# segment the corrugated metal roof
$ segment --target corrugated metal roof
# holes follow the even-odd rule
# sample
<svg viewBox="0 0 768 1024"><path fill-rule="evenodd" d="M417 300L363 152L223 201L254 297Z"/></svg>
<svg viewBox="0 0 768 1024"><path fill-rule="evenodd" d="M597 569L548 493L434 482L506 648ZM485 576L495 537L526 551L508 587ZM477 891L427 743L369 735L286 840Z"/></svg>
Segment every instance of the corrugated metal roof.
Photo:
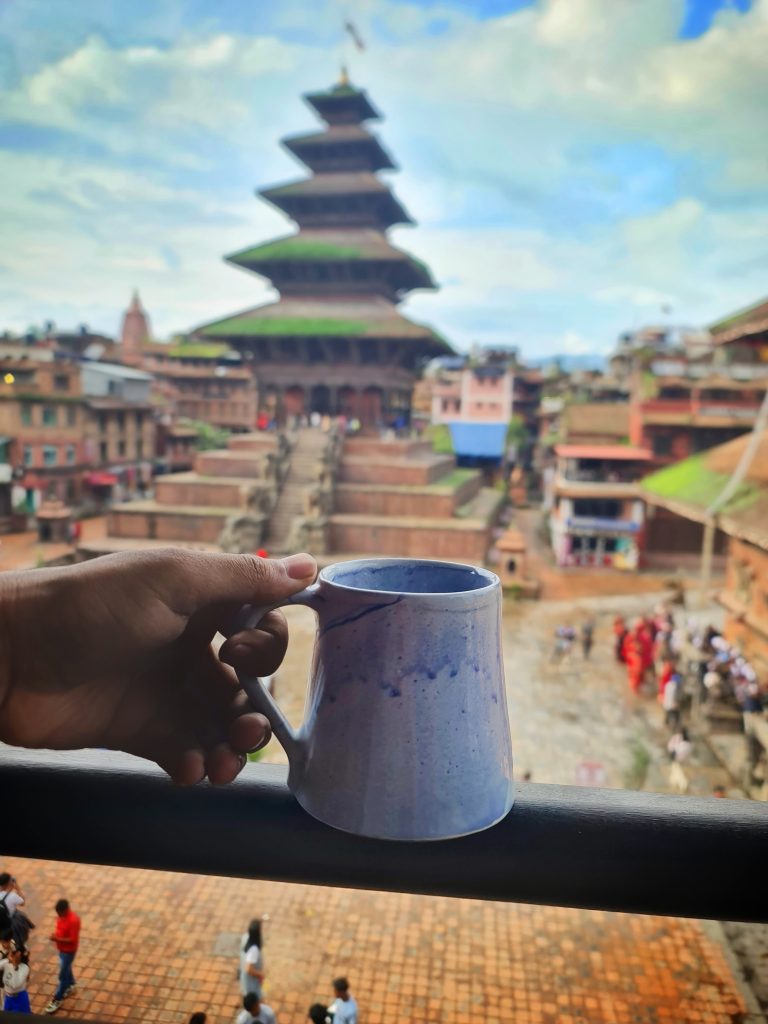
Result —
<svg viewBox="0 0 768 1024"><path fill-rule="evenodd" d="M500 459L504 452L508 426L507 422L497 422L479 423L454 421L449 424L455 454L459 456Z"/></svg>

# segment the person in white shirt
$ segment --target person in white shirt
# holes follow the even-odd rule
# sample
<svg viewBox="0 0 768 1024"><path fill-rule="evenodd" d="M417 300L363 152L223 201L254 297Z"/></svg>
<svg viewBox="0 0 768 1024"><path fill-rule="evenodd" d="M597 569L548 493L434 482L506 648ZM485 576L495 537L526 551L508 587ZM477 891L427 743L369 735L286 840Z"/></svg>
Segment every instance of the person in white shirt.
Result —
<svg viewBox="0 0 768 1024"><path fill-rule="evenodd" d="M31 1010L27 986L29 975L28 955L24 951L13 946L4 958L0 960L0 972L2 972L4 998L3 1007L4 1011L30 1014Z"/></svg>
<svg viewBox="0 0 768 1024"><path fill-rule="evenodd" d="M242 936L240 958L240 970L239 974L241 994L244 996L253 992L260 1000L262 993L262 984L264 979L262 949L262 937L261 920L257 918L251 920L247 932Z"/></svg>
<svg viewBox="0 0 768 1024"><path fill-rule="evenodd" d="M25 903L25 897L16 880L7 872L1 872L0 877L0 932L6 923L10 926L13 938L18 948L26 947L30 929L34 926L24 912L19 910Z"/></svg>
<svg viewBox="0 0 768 1024"><path fill-rule="evenodd" d="M235 1024L277 1024L276 1016L273 1010L268 1005L261 1003L259 997L254 993L247 993L243 999L243 1008L236 1017Z"/></svg>
<svg viewBox="0 0 768 1024"><path fill-rule="evenodd" d="M358 1006L356 1001L349 992L349 984L346 977L338 977L332 982L335 998L333 1002L328 1008L329 1012L333 1014L333 1024L358 1024Z"/></svg>

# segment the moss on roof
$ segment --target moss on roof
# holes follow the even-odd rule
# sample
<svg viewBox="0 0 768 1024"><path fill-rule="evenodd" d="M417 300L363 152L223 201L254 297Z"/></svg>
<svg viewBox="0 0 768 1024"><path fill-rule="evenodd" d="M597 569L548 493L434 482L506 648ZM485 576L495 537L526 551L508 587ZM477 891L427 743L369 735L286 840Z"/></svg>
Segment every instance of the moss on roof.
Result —
<svg viewBox="0 0 768 1024"><path fill-rule="evenodd" d="M318 241L308 241L297 237L264 244L234 253L224 258L231 262L244 263L277 260L340 260L361 258L362 254L359 247Z"/></svg>
<svg viewBox="0 0 768 1024"><path fill-rule="evenodd" d="M768 299L764 298L759 301L730 315L723 319L711 324L709 330L715 332L720 331L727 327L732 326L743 320L748 319L750 315L762 307L768 306Z"/></svg>
<svg viewBox="0 0 768 1024"><path fill-rule="evenodd" d="M250 336L254 335L269 336L316 336L321 335L342 336L357 336L368 333L369 324L364 321L329 318L271 317L232 317L204 327L199 333L208 336Z"/></svg>
<svg viewBox="0 0 768 1024"><path fill-rule="evenodd" d="M165 349L168 355L178 358L215 359L225 354L230 349L225 343L205 342L189 342L176 345L170 346Z"/></svg>
<svg viewBox="0 0 768 1024"><path fill-rule="evenodd" d="M641 487L653 494L705 510L713 504L723 491L730 478L729 474L711 471L707 465L708 453L702 453L656 472L641 480ZM759 485L747 480L743 482L722 511L730 511L750 505L761 494Z"/></svg>

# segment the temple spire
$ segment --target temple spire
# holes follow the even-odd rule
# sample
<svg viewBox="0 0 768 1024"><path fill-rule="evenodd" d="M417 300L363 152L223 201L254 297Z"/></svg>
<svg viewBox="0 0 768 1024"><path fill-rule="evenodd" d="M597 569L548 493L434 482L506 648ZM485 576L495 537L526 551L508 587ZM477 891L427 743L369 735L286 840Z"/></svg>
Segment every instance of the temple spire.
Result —
<svg viewBox="0 0 768 1024"><path fill-rule="evenodd" d="M123 317L120 338L123 356L138 354L141 350L145 342L149 341L150 333L149 319L141 303L138 289L134 289L129 306Z"/></svg>

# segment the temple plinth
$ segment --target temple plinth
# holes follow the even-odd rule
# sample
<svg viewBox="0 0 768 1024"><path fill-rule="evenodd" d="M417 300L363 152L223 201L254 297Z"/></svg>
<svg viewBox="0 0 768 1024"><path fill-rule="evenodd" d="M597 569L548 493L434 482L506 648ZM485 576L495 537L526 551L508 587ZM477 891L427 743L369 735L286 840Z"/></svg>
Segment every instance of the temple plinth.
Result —
<svg viewBox="0 0 768 1024"><path fill-rule="evenodd" d="M240 351L258 379L260 408L274 414L278 421L314 412L358 418L365 428L409 422L412 386L423 362L452 349L437 332L402 315L396 307L411 290L436 287L427 266L387 240L388 228L413 221L377 172L396 166L366 123L380 116L364 92L343 80L335 88L303 97L326 124L321 131L286 138L282 144L312 172L307 178L262 190L260 195L297 224L298 232L232 253L227 261L270 280L281 298L196 329L196 337L224 341Z"/></svg>

